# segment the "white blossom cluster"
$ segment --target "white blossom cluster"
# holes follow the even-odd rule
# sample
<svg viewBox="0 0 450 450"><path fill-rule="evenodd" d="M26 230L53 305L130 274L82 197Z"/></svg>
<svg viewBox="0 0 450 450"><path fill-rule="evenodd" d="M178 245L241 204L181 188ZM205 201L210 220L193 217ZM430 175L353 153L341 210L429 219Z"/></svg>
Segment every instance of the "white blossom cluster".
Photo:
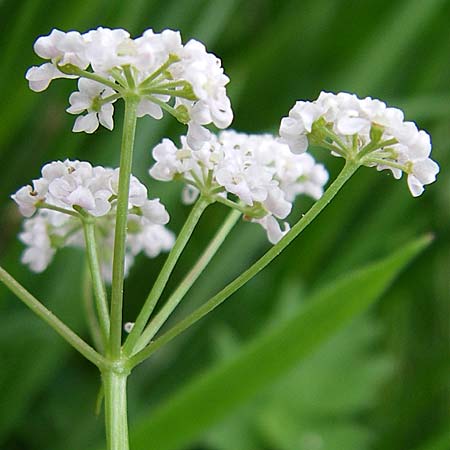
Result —
<svg viewBox="0 0 450 450"><path fill-rule="evenodd" d="M29 69L26 74L31 89L38 92L45 90L54 78L79 78L78 86L79 91L71 94L69 112L75 114L87 113L77 118L73 131L95 132L99 124L109 129L113 129L113 103L126 92L132 92L139 97L138 116L149 115L157 119L162 117L164 109L170 111L180 120L189 124L189 134L194 144L198 138L208 133L202 126L212 123L221 129L229 126L233 117L231 106L225 87L230 79L224 74L220 59L208 52L203 44L193 39L183 45L179 31L167 30L157 34L150 29L145 31L142 36L132 39L126 30L99 28L82 34L76 31L65 32L55 29L49 35L38 38L34 46L36 54L49 62ZM175 104L169 105L170 99L175 98Z"/></svg>
<svg viewBox="0 0 450 450"><path fill-rule="evenodd" d="M434 182L440 167L429 158L431 150L430 136L424 131L418 129L415 123L404 120L404 114L400 109L389 107L383 102L369 97L360 100L356 95L346 93L331 94L323 91L314 102L298 101L290 111L289 116L282 119L279 134L295 153L305 152L309 142L334 146L333 154L347 157L353 153L361 157L361 163L368 166L375 166L378 170L389 169L398 180L404 171L407 175L409 189L413 196L420 196L424 190L423 186Z"/></svg>
<svg viewBox="0 0 450 450"><path fill-rule="evenodd" d="M65 160L52 162L42 167L42 177L33 181L32 185L22 187L12 197L19 207L20 212L27 218L24 222L24 230L18 237L27 247L22 256L22 262L28 264L33 271L40 272L46 269L58 248L67 246L84 247L83 227L82 220L87 217L95 222L97 245L102 257L102 269L107 280L111 279L111 270L119 170L101 167L93 167L87 162ZM146 187L136 178L132 176L130 184L126 263L126 270L130 267L136 254L143 252L150 257L155 257L161 252L170 250L174 242L174 235L163 226L169 221L169 216L165 208L158 199L148 199Z"/></svg>
<svg viewBox="0 0 450 450"><path fill-rule="evenodd" d="M193 150L185 137L181 138L182 145L179 149L171 140L165 139L153 149L153 156L156 162L150 170L150 175L157 180L167 181L181 178L186 184L182 197L187 204L194 201L198 194L212 195L217 202L234 198L239 202L235 206L242 206L246 216L266 229L270 242L275 243L290 229L286 222L282 230L278 220L286 218L291 211L293 202L297 194L305 194L315 199L321 198L323 188L328 179L328 173L322 165L315 162L312 156L306 153L300 154L293 154L287 145L282 143L271 135L250 135L233 131L223 131L217 136L212 134L208 141L204 142L199 150Z"/></svg>

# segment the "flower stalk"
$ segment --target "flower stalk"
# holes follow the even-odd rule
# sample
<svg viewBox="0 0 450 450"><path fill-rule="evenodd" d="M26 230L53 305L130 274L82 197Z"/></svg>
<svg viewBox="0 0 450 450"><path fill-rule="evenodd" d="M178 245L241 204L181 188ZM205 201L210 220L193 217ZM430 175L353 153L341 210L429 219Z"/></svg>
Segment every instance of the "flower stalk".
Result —
<svg viewBox="0 0 450 450"><path fill-rule="evenodd" d="M113 262L112 279L111 304L111 318L109 342L109 353L112 358L119 358L121 350L122 321L124 272L128 209L130 181L136 125L137 118L136 113L138 99L131 96L125 98L125 112L121 151L120 168L115 231Z"/></svg>
<svg viewBox="0 0 450 450"><path fill-rule="evenodd" d="M148 295L132 329L123 347L124 354L128 356L132 354L143 330L146 326L149 319L163 291L176 264L182 252L189 240L204 211L210 203L208 199L201 197L195 204L178 236L176 241L163 266L153 286Z"/></svg>
<svg viewBox="0 0 450 450"><path fill-rule="evenodd" d="M106 348L109 339L110 321L108 303L105 286L101 274L100 264L95 234L95 225L93 221L83 220L83 227L88 261L91 277L99 323L102 339L103 347Z"/></svg>
<svg viewBox="0 0 450 450"><path fill-rule="evenodd" d="M89 345L75 333L29 292L8 273L0 266L0 281L12 292L31 310L46 323L83 356L99 368L107 367L108 363L106 359Z"/></svg>

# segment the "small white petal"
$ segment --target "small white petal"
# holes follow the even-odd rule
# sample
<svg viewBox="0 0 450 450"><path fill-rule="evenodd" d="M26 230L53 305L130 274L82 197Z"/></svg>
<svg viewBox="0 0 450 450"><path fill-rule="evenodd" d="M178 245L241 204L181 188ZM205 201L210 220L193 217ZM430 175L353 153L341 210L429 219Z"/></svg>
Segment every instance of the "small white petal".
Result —
<svg viewBox="0 0 450 450"><path fill-rule="evenodd" d="M95 200L93 196L91 191L87 188L82 186L78 186L75 190L71 192L67 198L68 203L74 206L76 205L81 207L87 210L87 211L95 209L96 203L95 205Z"/></svg>
<svg viewBox="0 0 450 450"><path fill-rule="evenodd" d="M141 209L144 217L149 220L153 223L163 225L168 223L170 218L168 213L164 206L160 203L159 199L154 199L152 200L147 200L145 204L141 206Z"/></svg>
<svg viewBox="0 0 450 450"><path fill-rule="evenodd" d="M414 175L410 174L407 178L408 188L409 186L410 191L414 198L415 197L420 196L424 191L423 183L420 182Z"/></svg>
<svg viewBox="0 0 450 450"><path fill-rule="evenodd" d="M145 115L149 115L154 118L158 120L162 118L163 116L163 112L160 106L156 104L145 98L143 98L138 105L137 110L137 115L138 117L142 117Z"/></svg>
<svg viewBox="0 0 450 450"><path fill-rule="evenodd" d="M413 167L413 172L414 176L418 178L423 184L428 184L432 183L436 180L436 176L439 172L439 165L434 161L430 159L425 159L414 162Z"/></svg>
<svg viewBox="0 0 450 450"><path fill-rule="evenodd" d="M75 122L72 131L75 132L85 132L90 134L97 130L99 124L98 119L96 113L88 113L87 115L78 117Z"/></svg>
<svg viewBox="0 0 450 450"><path fill-rule="evenodd" d="M290 228L288 223L284 222L284 230L282 230L278 221L273 217L273 216L269 215L262 218L263 219L254 220L254 222L259 223L266 230L268 239L273 245L280 241L283 236L288 232Z"/></svg>
<svg viewBox="0 0 450 450"><path fill-rule="evenodd" d="M114 106L110 103L106 103L108 104L103 105L99 113L98 114L98 118L101 125L110 130L112 130L114 125L113 120Z"/></svg>
<svg viewBox="0 0 450 450"><path fill-rule="evenodd" d="M210 140L211 135L210 131L200 125L196 123L190 122L188 125L187 144L194 150L200 150L204 144L206 142Z"/></svg>
<svg viewBox="0 0 450 450"><path fill-rule="evenodd" d="M337 121L336 127L338 132L344 135L353 135L358 133L365 128L370 126L370 122L366 119L355 117L343 117Z"/></svg>

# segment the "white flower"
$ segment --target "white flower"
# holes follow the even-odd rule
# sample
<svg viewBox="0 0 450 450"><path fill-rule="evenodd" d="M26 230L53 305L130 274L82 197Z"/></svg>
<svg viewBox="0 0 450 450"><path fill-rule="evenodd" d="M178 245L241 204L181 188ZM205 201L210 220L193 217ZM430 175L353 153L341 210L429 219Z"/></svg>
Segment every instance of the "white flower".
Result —
<svg viewBox="0 0 450 450"><path fill-rule="evenodd" d="M414 197L420 196L424 190L423 186L432 183L436 180L436 176L439 171L439 167L437 163L427 157L426 159L420 159L412 162L412 166L411 173L408 174L407 180L409 188L411 192Z"/></svg>
<svg viewBox="0 0 450 450"><path fill-rule="evenodd" d="M76 78L76 76L62 73L56 66L70 64L84 70L89 64L84 54L85 48L85 44L80 33L73 31L66 33L55 29L47 36L43 36L37 39L34 46L34 49L37 55L44 59L51 60L51 63L46 63L37 67L32 67L26 72L26 77L32 90L38 92L45 90L53 79L62 78Z"/></svg>
<svg viewBox="0 0 450 450"><path fill-rule="evenodd" d="M403 172L407 173L409 189L414 197L422 194L425 185L434 182L440 167L430 158L431 144L429 135L424 130L419 130L413 122L405 122L403 112L396 108L387 107L385 103L369 97L361 99L352 94L346 93L335 94L322 92L317 100L310 102L298 101L289 113L289 117L282 118L279 134L294 152L300 153L306 150L309 140L330 149L333 155L354 158L359 158L359 163L370 167L374 166L379 170L390 169L395 178L400 178Z"/></svg>
<svg viewBox="0 0 450 450"><path fill-rule="evenodd" d="M34 45L34 49L37 55L44 59L48 59L55 63L62 65L70 64L79 67L80 69L84 69L88 66L89 62L85 54L86 45L85 41L80 33L75 31L64 32L55 29L47 36L42 36L37 39Z"/></svg>
<svg viewBox="0 0 450 450"><path fill-rule="evenodd" d="M94 72L102 73L107 73L114 67L123 65L132 64L134 50L133 45L128 32L122 29L111 29L99 27L84 34L83 37L86 47L86 55Z"/></svg>
<svg viewBox="0 0 450 450"><path fill-rule="evenodd" d="M95 81L82 78L78 82L79 91L72 93L69 98L70 106L66 111L72 114L79 114L87 110L87 115L78 117L75 122L73 129L74 132L84 131L88 133L93 133L98 127L99 123L109 130L113 130L113 115L114 109L112 104L116 99L108 101L106 100L117 92Z"/></svg>
<svg viewBox="0 0 450 450"><path fill-rule="evenodd" d="M65 170L61 175L52 177L48 182L48 193L45 199L47 204L73 209L76 207L80 207L93 216L101 216L107 214L111 208L110 198L113 194L109 185L109 179L113 176L113 172L108 170L96 171L88 162L71 161L67 160L63 163L65 166ZM47 173L44 166L43 173Z"/></svg>
<svg viewBox="0 0 450 450"><path fill-rule="evenodd" d="M11 197L17 204L21 213L24 217L31 217L35 213L36 209L36 205L39 201L43 200L43 197L29 185L21 188L13 195Z"/></svg>
<svg viewBox="0 0 450 450"><path fill-rule="evenodd" d="M272 216L268 215L260 219L253 219L253 222L258 223L266 230L269 242L275 244L288 232L290 228L288 223L284 221L284 230L282 230L278 221Z"/></svg>
<svg viewBox="0 0 450 450"><path fill-rule="evenodd" d="M226 160L218 169L216 173L216 177L218 184L224 187L227 192L237 195L241 201L250 206L253 206L254 202L262 202L266 200L272 179L272 176L270 172L256 166L252 166L246 167L245 163L237 167L234 161Z"/></svg>
<svg viewBox="0 0 450 450"><path fill-rule="evenodd" d="M324 185L329 178L324 166L315 163L314 159L308 154L296 155L291 152L288 146L270 135L249 135L232 131L223 131L218 136L210 135L208 140L201 142L197 150L190 148L188 137L181 137L182 146L178 149L173 142L167 139L153 149L153 156L156 162L150 170L150 175L158 180L167 181L174 179L183 179L186 184L182 194L183 202L192 203L196 199L200 192L220 202L231 200L231 204L244 212L245 216L262 225L267 232L271 242L277 241L283 234L277 219L284 219L290 213L295 196L301 193L317 199L322 195Z"/></svg>
<svg viewBox="0 0 450 450"><path fill-rule="evenodd" d="M191 146L195 149L195 142L207 134L204 126L212 123L221 129L229 126L233 117L230 101L226 93L226 86L229 81L222 68L220 59L208 52L202 43L192 39L184 46L179 32L171 30L156 33L147 29L142 36L132 39L127 31L119 29L98 28L82 34L72 31L66 33L55 29L47 36L40 37L35 44L36 54L49 61L38 67L32 67L27 72L26 77L32 90L39 92L45 90L54 78L81 78L79 84L79 91L71 94L68 112L76 114L87 111L86 115L77 118L73 131L94 132L100 124L109 129L113 128L113 102L130 90L139 96L137 116L149 115L156 119L162 118L165 109L180 121L189 125L188 134Z"/></svg>
<svg viewBox="0 0 450 450"><path fill-rule="evenodd" d="M221 66L221 61L214 55L207 52L205 46L197 40L190 40L184 47L181 52L181 61L173 66L171 71L174 75L184 79L190 83L199 101L195 106L193 113L194 118L194 122L203 125L212 122L219 128L226 128L231 124L233 117L230 102L226 94L225 86L229 82L229 78L225 75Z"/></svg>
<svg viewBox="0 0 450 450"><path fill-rule="evenodd" d="M175 242L175 238L173 233L161 225L153 224L148 224L143 226L141 232L135 236L129 239L134 239L134 243L133 254L142 251L149 257L154 258L162 252L166 252L170 250Z"/></svg>
<svg viewBox="0 0 450 450"><path fill-rule="evenodd" d="M33 181L34 190L31 186L26 186L18 190L16 194L12 196L24 216L28 217L34 213L39 202L44 202L48 205L75 211L80 207L87 213L95 217L106 216L115 206L118 190L119 169L112 169L99 166L93 168L89 162L67 160L63 162L57 161L45 165L42 170L42 178ZM155 223L162 224L168 222L168 217L164 212L164 207L160 204L159 200L149 201L146 187L135 177L131 175L129 195L129 208L138 207L146 211L146 215Z"/></svg>
<svg viewBox="0 0 450 450"><path fill-rule="evenodd" d="M316 200L322 196L324 186L327 182L329 177L328 173L324 166L315 162L314 158L308 153L294 154L289 151L284 151L282 157L278 158L276 163L277 171L277 177L280 183L280 186L284 193L288 201L293 201L298 194L305 194Z"/></svg>
<svg viewBox="0 0 450 450"><path fill-rule="evenodd" d="M27 246L21 260L36 272L41 272L47 267L59 247L85 247L81 217L51 209L52 207L61 208L71 211L77 211L80 206L84 212L90 214L97 230L97 245L100 254L102 274L107 282L111 281L112 271L112 252L114 241L118 169L110 169L99 166L93 167L87 162L65 160L49 163L42 168L42 178L33 181L34 188L27 186L20 189L13 197L23 215L27 216L36 215L24 221L24 230L18 237ZM169 216L164 206L159 199L148 199L147 188L133 175L130 184L129 207L125 261L125 270L127 274L137 253L143 252L151 258L162 252L170 250L174 242L174 234L163 226L169 222Z"/></svg>
<svg viewBox="0 0 450 450"><path fill-rule="evenodd" d="M40 92L45 90L53 79L62 78L76 78L73 76L64 74L58 70L56 66L50 63L46 63L40 66L34 66L28 69L25 76L29 83L30 89L36 92Z"/></svg>
<svg viewBox="0 0 450 450"><path fill-rule="evenodd" d="M194 118L188 125L188 132L186 137L187 143L192 150L198 150L202 148L203 144L211 139L211 134L209 130L199 124L195 119L195 115L192 114L195 110L193 109L191 110L191 116L193 116ZM207 120L203 122L207 124Z"/></svg>
<svg viewBox="0 0 450 450"><path fill-rule="evenodd" d="M163 141L154 148L152 154L156 162L156 164L150 169L150 175L157 180L166 181L173 179L174 175L181 172L181 163L177 157L177 148L173 142L169 139L163 139Z"/></svg>
<svg viewBox="0 0 450 450"><path fill-rule="evenodd" d="M19 239L28 246L24 252L21 259L22 263L28 264L33 271L39 273L45 270L51 261L55 253L55 249L52 247L50 237L48 233L48 223L44 217L38 216L34 218L26 220L24 224L24 230L19 235Z"/></svg>
<svg viewBox="0 0 450 450"><path fill-rule="evenodd" d="M154 199L152 200L148 200L140 207L143 217L147 219L151 223L159 225L164 225L168 223L169 219L169 215L166 210L163 204L161 204L159 199Z"/></svg>

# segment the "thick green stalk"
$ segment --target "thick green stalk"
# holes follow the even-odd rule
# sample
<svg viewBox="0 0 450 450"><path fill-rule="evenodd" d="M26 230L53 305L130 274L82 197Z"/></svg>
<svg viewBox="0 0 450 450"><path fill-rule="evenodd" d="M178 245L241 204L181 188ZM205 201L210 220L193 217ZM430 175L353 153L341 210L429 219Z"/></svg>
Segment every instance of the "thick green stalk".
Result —
<svg viewBox="0 0 450 450"><path fill-rule="evenodd" d="M123 292L124 270L124 264L126 244L129 192L136 124L137 97L125 98L125 112L121 151L119 179L114 245L113 262L110 324L109 343L109 354L114 359L120 357L122 329Z"/></svg>
<svg viewBox="0 0 450 450"><path fill-rule="evenodd" d="M222 244L227 236L234 226L241 215L238 210L232 210L225 221L198 260L167 301L155 317L150 322L143 332L136 345L135 352L138 352L144 348L156 334L184 297L187 292L192 286L207 266Z"/></svg>
<svg viewBox="0 0 450 450"><path fill-rule="evenodd" d="M129 450L128 430L127 409L127 392L126 394L128 372L109 370L102 373L102 378L104 394L105 414L105 422L107 446L107 450Z"/></svg>
<svg viewBox="0 0 450 450"><path fill-rule="evenodd" d="M283 251L319 214L331 201L349 178L355 173L359 166L358 162L348 161L338 176L325 192L324 194L292 228L281 240L270 249L257 261L249 268L203 305L196 310L155 341L150 344L131 358L130 362L133 367L146 359L153 353L165 344L173 339L186 329L191 326L222 303L235 292L255 276Z"/></svg>
<svg viewBox="0 0 450 450"><path fill-rule="evenodd" d="M107 361L97 352L67 326L30 293L8 273L4 269L0 267L0 281L9 289L29 308L63 338L67 342L87 359L100 368L107 366Z"/></svg>
<svg viewBox="0 0 450 450"><path fill-rule="evenodd" d="M105 286L102 278L96 242L95 231L95 224L87 220L83 222L84 234L89 266L94 294L97 312L99 319L100 328L102 336L103 347L106 348L108 341L110 326L109 310Z"/></svg>
<svg viewBox="0 0 450 450"><path fill-rule="evenodd" d="M133 353L135 346L151 315L182 252L190 238L203 212L209 204L209 200L200 197L193 207L185 223L178 236L176 241L165 262L149 294L124 345L124 354L129 355Z"/></svg>

